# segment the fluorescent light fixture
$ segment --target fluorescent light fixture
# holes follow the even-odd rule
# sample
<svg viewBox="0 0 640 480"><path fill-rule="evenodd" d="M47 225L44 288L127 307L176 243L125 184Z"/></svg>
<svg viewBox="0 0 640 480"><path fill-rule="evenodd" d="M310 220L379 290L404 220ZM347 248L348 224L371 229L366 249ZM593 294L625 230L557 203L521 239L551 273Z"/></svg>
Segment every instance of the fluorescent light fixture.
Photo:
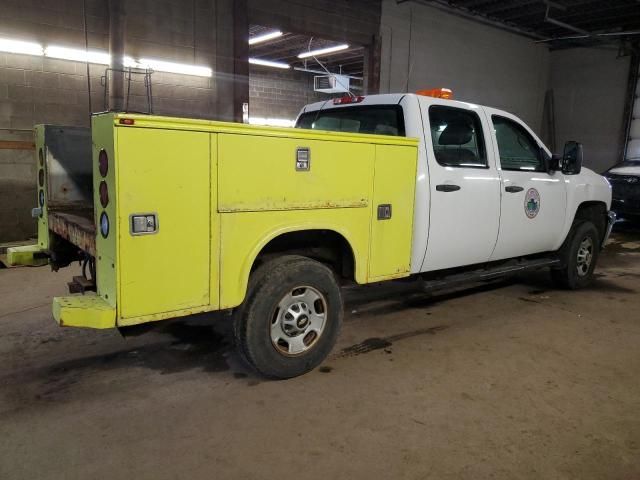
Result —
<svg viewBox="0 0 640 480"><path fill-rule="evenodd" d="M248 42L250 46L251 45L252 45L264 42L272 39L277 38L283 35L283 32L279 31L273 31L271 32L251 37Z"/></svg>
<svg viewBox="0 0 640 480"><path fill-rule="evenodd" d="M144 68L143 66L130 56L125 56L123 60L123 66L126 68Z"/></svg>
<svg viewBox="0 0 640 480"><path fill-rule="evenodd" d="M249 63L252 64L270 67L277 68L285 69L289 69L291 67L286 63L273 61L265 60L254 58L249 58Z"/></svg>
<svg viewBox="0 0 640 480"><path fill-rule="evenodd" d="M261 125L283 127L295 127L295 120L276 118L253 117L249 117L249 124L256 125Z"/></svg>
<svg viewBox="0 0 640 480"><path fill-rule="evenodd" d="M177 63L159 60L145 58L141 58L137 66L140 68L149 68L158 71L173 73L208 77L212 77L212 69L208 67Z"/></svg>
<svg viewBox="0 0 640 480"><path fill-rule="evenodd" d="M30 42L6 39L0 39L0 51L10 53L22 54L35 55L43 55L43 49L42 45L34 42Z"/></svg>
<svg viewBox="0 0 640 480"><path fill-rule="evenodd" d="M90 50L77 49L58 46L47 46L44 51L45 56L52 58L82 62L86 62L96 64L109 65L110 61L110 55L105 52Z"/></svg>
<svg viewBox="0 0 640 480"><path fill-rule="evenodd" d="M315 56L320 56L329 54L348 49L350 45L346 44L343 44L335 46L304 52L298 55L298 58L307 58Z"/></svg>

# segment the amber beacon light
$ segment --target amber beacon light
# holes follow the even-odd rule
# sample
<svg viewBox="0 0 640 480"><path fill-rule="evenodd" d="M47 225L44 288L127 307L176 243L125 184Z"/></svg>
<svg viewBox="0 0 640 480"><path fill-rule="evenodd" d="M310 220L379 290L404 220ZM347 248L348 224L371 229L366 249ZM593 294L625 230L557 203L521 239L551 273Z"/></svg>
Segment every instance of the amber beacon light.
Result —
<svg viewBox="0 0 640 480"><path fill-rule="evenodd" d="M420 90L415 93L419 95L445 99L453 99L453 93L451 89L445 88L437 88L431 89Z"/></svg>

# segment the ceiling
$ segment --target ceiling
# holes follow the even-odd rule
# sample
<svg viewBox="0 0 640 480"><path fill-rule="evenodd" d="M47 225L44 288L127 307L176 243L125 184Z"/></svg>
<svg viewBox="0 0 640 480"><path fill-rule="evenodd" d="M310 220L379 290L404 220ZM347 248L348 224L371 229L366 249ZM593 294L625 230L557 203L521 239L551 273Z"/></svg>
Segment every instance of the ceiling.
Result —
<svg viewBox="0 0 640 480"><path fill-rule="evenodd" d="M514 0L510 1L494 0L438 0L428 1L417 0L420 3L429 5L464 16L471 17L509 29L528 36L538 41L549 44L551 48L564 48L600 44L618 44L622 41L628 43L640 39L640 0ZM415 0L397 0L397 3L415 2Z"/></svg>
<svg viewBox="0 0 640 480"><path fill-rule="evenodd" d="M285 32L282 36L259 44L249 46L249 56L254 58L287 63L292 67L305 68L305 60L297 58L298 54L307 51L338 45L346 42L328 40L303 34L289 33ZM363 77L363 67L364 51L363 47L351 44L349 49L317 58L333 73L343 73L354 76ZM274 28L255 25L250 25L250 38L255 36L274 31ZM322 67L312 58L307 58L306 63L306 68L321 71Z"/></svg>

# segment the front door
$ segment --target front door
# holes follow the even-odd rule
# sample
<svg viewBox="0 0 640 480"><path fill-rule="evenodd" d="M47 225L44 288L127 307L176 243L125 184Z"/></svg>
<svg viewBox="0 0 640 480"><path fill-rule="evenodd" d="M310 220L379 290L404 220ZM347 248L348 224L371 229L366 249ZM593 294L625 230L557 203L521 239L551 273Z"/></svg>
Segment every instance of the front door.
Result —
<svg viewBox="0 0 640 480"><path fill-rule="evenodd" d="M559 232L563 229L565 219L566 197L566 188L563 174L559 172L547 172L542 145L528 129L517 119L502 112L485 109L494 130L493 141L494 147L498 153L502 180L501 195L500 229L497 243L491 259L496 260L549 251L556 247Z"/></svg>
<svg viewBox="0 0 640 480"><path fill-rule="evenodd" d="M446 101L422 99L422 111L428 111L425 120L425 132L430 132L431 141L427 138L427 152L429 169L430 207L430 222L426 254L421 271L427 271L486 262L494 248L499 228L500 184L486 119L477 108L451 107Z"/></svg>

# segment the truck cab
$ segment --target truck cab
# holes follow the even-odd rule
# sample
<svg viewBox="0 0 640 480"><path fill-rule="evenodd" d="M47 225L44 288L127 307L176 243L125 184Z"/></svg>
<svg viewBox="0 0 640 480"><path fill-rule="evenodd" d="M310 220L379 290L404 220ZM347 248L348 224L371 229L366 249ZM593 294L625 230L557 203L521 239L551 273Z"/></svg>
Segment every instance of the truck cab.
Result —
<svg viewBox="0 0 640 480"><path fill-rule="evenodd" d="M415 274L484 263L560 250L577 218L587 218L597 230L599 246L603 245L614 218L609 211L611 204L611 189L605 178L567 158L564 165L559 157L554 156L534 132L521 119L507 112L466 102L451 100L451 90L438 89L415 94L390 94L346 97L307 105L298 116L296 127L414 137L419 139L412 245L411 272ZM569 149L575 152L582 147L570 141Z"/></svg>

